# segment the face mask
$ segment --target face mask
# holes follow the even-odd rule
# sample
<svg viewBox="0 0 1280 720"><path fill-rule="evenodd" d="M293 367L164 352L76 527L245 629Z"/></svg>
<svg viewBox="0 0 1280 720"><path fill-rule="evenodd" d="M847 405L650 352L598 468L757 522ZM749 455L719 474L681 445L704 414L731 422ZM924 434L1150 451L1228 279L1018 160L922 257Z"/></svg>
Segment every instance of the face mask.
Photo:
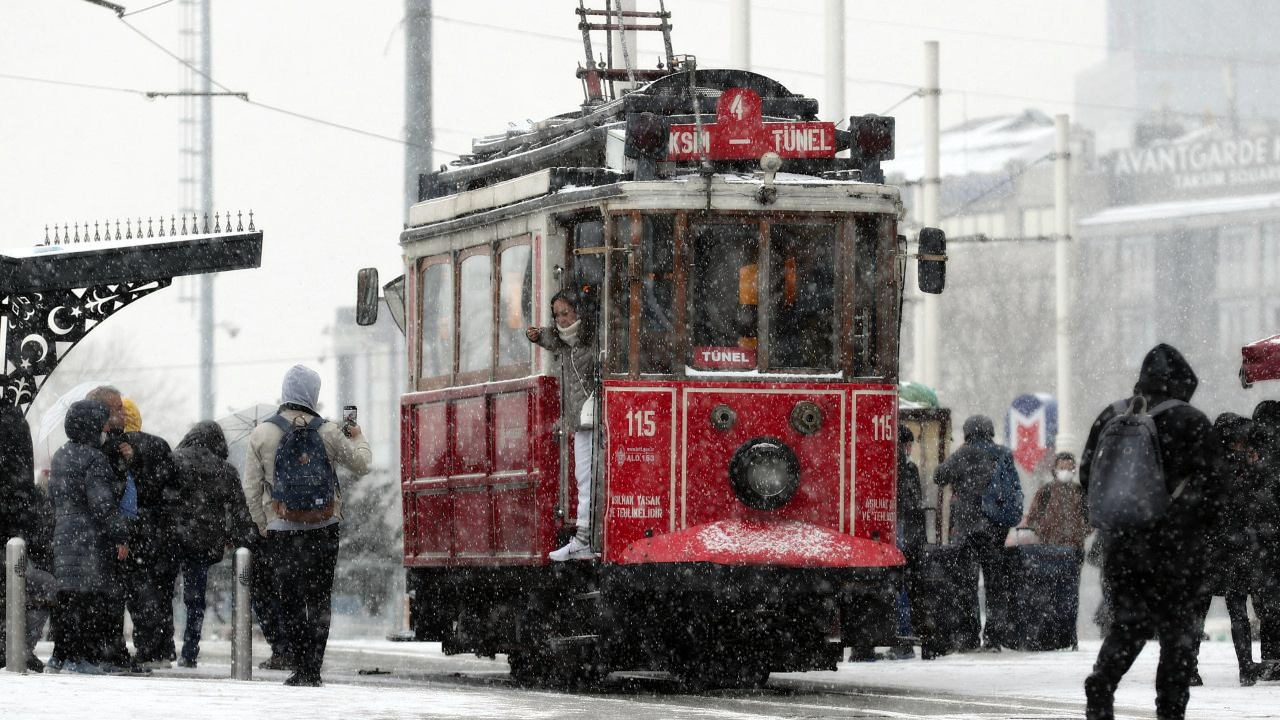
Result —
<svg viewBox="0 0 1280 720"><path fill-rule="evenodd" d="M1070 470L1058 469L1054 471L1054 478L1062 482L1069 482L1073 480L1075 476L1075 470Z"/></svg>

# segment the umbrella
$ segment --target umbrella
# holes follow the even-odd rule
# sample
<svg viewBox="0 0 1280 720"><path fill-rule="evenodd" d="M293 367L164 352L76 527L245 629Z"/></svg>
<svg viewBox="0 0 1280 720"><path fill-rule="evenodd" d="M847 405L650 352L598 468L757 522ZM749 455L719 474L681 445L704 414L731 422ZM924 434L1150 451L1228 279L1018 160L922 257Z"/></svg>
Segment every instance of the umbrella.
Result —
<svg viewBox="0 0 1280 720"><path fill-rule="evenodd" d="M92 390L111 383L104 381L86 381L75 386L58 397L42 416L36 439L37 446L45 446L50 442L56 442L56 447L62 445L66 439L64 428L66 414L72 404L85 398Z"/></svg>
<svg viewBox="0 0 1280 720"><path fill-rule="evenodd" d="M222 427L226 438L229 454L228 460L237 468L242 468L247 450L249 437L257 426L278 412L278 406L259 403L233 412L216 420L217 424Z"/></svg>
<svg viewBox="0 0 1280 720"><path fill-rule="evenodd" d="M1242 347L1242 365L1240 371L1242 385L1246 388L1250 387L1252 383L1259 381L1280 379L1280 335L1276 335L1251 343Z"/></svg>

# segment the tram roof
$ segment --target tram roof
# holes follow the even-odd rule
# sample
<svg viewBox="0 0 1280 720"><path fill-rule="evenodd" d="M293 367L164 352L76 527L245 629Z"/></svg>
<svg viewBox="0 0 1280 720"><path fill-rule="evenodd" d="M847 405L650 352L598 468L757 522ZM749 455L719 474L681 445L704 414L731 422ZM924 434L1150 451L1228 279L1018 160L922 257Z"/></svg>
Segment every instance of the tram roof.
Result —
<svg viewBox="0 0 1280 720"><path fill-rule="evenodd" d="M764 207L753 197L762 180L748 173L717 173L709 179L692 171L663 180L633 181L620 174L592 169L551 168L500 183L419 203L410 208L409 226L402 235L402 242L410 242L461 231L535 213L571 212L575 208L606 201L616 210L639 209L655 211L700 210L791 212L898 212L902 206L898 187L780 172L773 182L779 190L775 201Z"/></svg>
<svg viewBox="0 0 1280 720"><path fill-rule="evenodd" d="M775 80L749 71L725 69L679 71L650 83L614 100L585 106L578 112L565 114L534 123L528 128L473 140L473 152L453 162L453 167L422 176L419 197L425 200L468 192L552 168L588 168L627 176L636 164L622 153L627 117L640 113L650 113L673 125L715 122L719 98L734 89L748 90L759 98L759 119L767 123L810 123L817 119L818 101L792 92ZM787 157L783 161L783 172L847 180L868 168L871 159L827 157ZM858 138L854 132L832 128L836 151L857 148ZM758 162L758 158L716 163L716 170L742 170ZM665 174L680 174L678 164L662 163L661 168ZM877 173L879 159L892 157L892 137L887 152L873 159ZM892 133L892 118L876 118L884 123Z"/></svg>

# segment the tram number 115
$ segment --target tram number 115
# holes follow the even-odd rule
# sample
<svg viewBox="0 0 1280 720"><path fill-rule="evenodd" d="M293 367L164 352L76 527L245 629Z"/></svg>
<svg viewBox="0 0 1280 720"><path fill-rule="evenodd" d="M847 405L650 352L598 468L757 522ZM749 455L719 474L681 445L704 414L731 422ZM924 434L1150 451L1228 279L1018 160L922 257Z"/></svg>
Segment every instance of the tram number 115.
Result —
<svg viewBox="0 0 1280 720"><path fill-rule="evenodd" d="M873 434L873 441L884 440L893 440L894 438L891 415L878 415L871 418Z"/></svg>
<svg viewBox="0 0 1280 720"><path fill-rule="evenodd" d="M627 418L628 436L651 437L656 435L656 423L655 418L656 412L652 410L632 410L627 413Z"/></svg>

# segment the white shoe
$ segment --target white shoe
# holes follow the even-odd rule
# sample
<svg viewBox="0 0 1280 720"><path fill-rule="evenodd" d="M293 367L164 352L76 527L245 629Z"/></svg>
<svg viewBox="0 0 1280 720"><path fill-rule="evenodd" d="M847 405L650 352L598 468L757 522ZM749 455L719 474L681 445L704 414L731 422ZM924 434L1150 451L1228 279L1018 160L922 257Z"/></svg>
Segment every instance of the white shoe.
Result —
<svg viewBox="0 0 1280 720"><path fill-rule="evenodd" d="M548 558L552 561L561 562L569 560L590 560L595 559L595 555L590 546L582 541L575 535L566 545L548 554Z"/></svg>

